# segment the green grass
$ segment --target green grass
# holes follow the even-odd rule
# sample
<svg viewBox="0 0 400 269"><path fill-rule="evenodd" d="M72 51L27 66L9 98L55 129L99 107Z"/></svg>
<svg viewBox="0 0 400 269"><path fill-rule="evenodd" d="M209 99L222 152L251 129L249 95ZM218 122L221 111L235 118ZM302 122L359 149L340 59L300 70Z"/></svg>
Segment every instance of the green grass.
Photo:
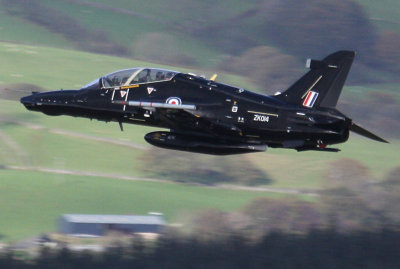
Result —
<svg viewBox="0 0 400 269"><path fill-rule="evenodd" d="M98 30L104 31L111 40L116 40L125 46L131 44L142 34L150 32L164 32L165 25L153 21L145 18L117 13L111 10L104 10L94 7L84 6L74 3L70 3L63 1L52 1L44 0L43 3L47 6L52 7L63 13L68 15L75 19L88 29L93 31ZM113 7L118 7L118 1L112 2L107 3ZM132 11L139 12L136 8Z"/></svg>
<svg viewBox="0 0 400 269"><path fill-rule="evenodd" d="M278 149L269 149L266 153L249 155L248 157L261 169L270 175L273 181L271 186L278 188L294 188L317 189L324 188L326 175L334 169L332 164L336 161L342 159L352 159L367 167L369 173L377 180L381 180L391 171L396 168L400 167L400 163L398 159L398 153L400 150L400 141L395 140L388 144L379 143L356 135L351 135L348 142L336 146L342 150L337 153L308 151L310 152L297 152L292 150Z"/></svg>
<svg viewBox="0 0 400 269"><path fill-rule="evenodd" d="M146 143L143 138L143 135L155 129L154 128L135 125L124 124L124 132L121 132L118 123L113 122L109 123L102 122L95 120L92 121L84 118L73 118L65 116L50 117L40 113L27 111L25 107L18 102L2 100L0 98L0 115L2 118L14 120L43 127L45 128L37 131L39 136L46 135L54 129L60 129L68 131L91 135L99 137L104 137L127 142L133 142L137 144L146 145ZM12 126L13 124L8 123L4 126L4 122L1 126L1 130L9 132L9 134L13 136L25 132L32 132L32 129L22 126Z"/></svg>
<svg viewBox="0 0 400 269"><path fill-rule="evenodd" d="M49 89L64 88L75 88L103 74L119 69L135 66L146 66L148 63L121 58L67 50L19 45L6 43L0 43L0 58L4 60L0 64L0 80L6 83L23 82L37 84ZM124 132L120 132L116 123L106 123L62 116L58 117L51 117L35 112L27 112L25 108L18 103L9 101L1 101L0 112L1 116L29 122L52 128L64 129L70 131L144 144L143 135L155 128L126 125ZM326 155L329 161L334 156L342 156L348 153L348 149L337 154L314 152L299 153L288 150L271 150L266 154L256 154L262 168L266 162L268 172L276 166L268 167L271 162L269 154L282 155L284 159L283 164L285 164L286 158L292 158L294 163L304 162L297 156L311 156L307 159L312 160ZM33 131L22 128L6 128L7 133L11 136L18 138L21 143L34 154L31 143L36 142L30 137L36 137L37 141L47 140L56 141L61 136L51 133L47 130ZM65 144L70 146L76 144L81 146L88 145L85 149L89 152L99 153L95 143L76 138L64 137ZM49 156L56 153L69 152L71 159L74 154L69 147L43 145ZM365 92L373 91L373 88L348 87L343 90L345 94L365 95ZM220 80L234 85L244 81L238 77L221 74ZM373 153L377 144L361 138L353 141L368 141L366 145L360 146L366 150L371 149ZM306 173L302 177L305 181L304 185L319 186L319 180L307 180L310 174ZM119 146L105 145L106 151L116 152L122 148ZM43 165L52 163L51 157L47 157L44 161L37 163ZM389 169L377 169L379 175L383 174ZM123 155L126 159L136 157L127 153ZM351 149L357 156L358 145ZM395 92L396 86L391 84L390 92ZM37 54L27 53L27 50L37 51ZM320 172L316 172L311 178L316 176L321 177ZM301 174L297 168L292 175ZM91 157L88 153L84 153L85 158ZM170 66L165 68L176 69L180 68ZM352 139L345 146L353 144ZM122 149L122 151L132 151L132 149ZM15 49L9 52L10 47ZM299 176L295 176L297 181ZM311 161L310 166L314 165ZM194 71L200 73L203 71ZM22 135L26 131L26 135Z"/></svg>
<svg viewBox="0 0 400 269"><path fill-rule="evenodd" d="M52 46L63 48L71 48L72 44L66 39L62 36L58 34L53 33L44 28L24 20L15 16L10 15L3 11L0 14L0 40L5 41L5 40L13 42L22 42L33 45ZM8 49L12 52L12 46ZM0 4L0 10L1 12L1 2Z"/></svg>
<svg viewBox="0 0 400 269"><path fill-rule="evenodd" d="M217 208L223 210L233 210L241 207L258 197L280 197L284 195L255 192L222 190L165 183L137 182L121 180L115 180L103 178L59 175L35 172L0 170L0 235L3 236L2 241L13 241L42 233L56 231L56 220L61 214L70 213L93 214L145 214L150 211L163 212L168 222L174 222L179 215L184 212L191 212L207 208Z"/></svg>
<svg viewBox="0 0 400 269"><path fill-rule="evenodd" d="M241 1L237 0L212 2L206 1L193 1L189 3L182 1L164 0L146 1L137 1L117 0L112 2L105 0L92 0L86 2L103 4L110 7L137 13L135 14L124 14L116 10L64 1L43 0L41 3L71 17L89 31L104 33L110 39L129 49L133 47L135 42L141 39L145 34L159 32L174 36L179 51L196 59L199 67L208 68L214 68L218 62L218 56L224 53L208 46L206 42L190 32L187 28L191 29L209 26L213 28L217 27L226 20L234 17L256 6L258 1ZM3 10L0 14L0 39L10 41L36 45L42 45L65 48L73 48L73 43L61 35L50 31L44 27L25 20L17 16L9 14ZM400 32L400 4L394 0L384 0L380 1L368 0L358 0L359 4L364 7L374 25L381 31L390 30ZM263 22L262 16L256 15L239 22L235 27L248 33L247 38L267 45L271 43L259 31L259 27Z"/></svg>
<svg viewBox="0 0 400 269"><path fill-rule="evenodd" d="M97 78L105 74L121 69L133 67L147 66L164 68L186 72L195 72L199 74L205 74L208 78L214 73L209 70L195 70L182 67L163 65L130 59L69 50L44 47L37 47L4 42L0 42L0 74L0 84L9 83L18 83L22 82L35 84L48 89L76 89ZM245 88L253 88L254 86L247 83L245 79L237 76L226 74L220 74L217 80L227 83L233 83L239 86L251 86Z"/></svg>
<svg viewBox="0 0 400 269"><path fill-rule="evenodd" d="M0 234L7 235L6 240L13 240L55 229L55 219L62 213L143 213L149 211L163 211L171 221L179 211L213 207L228 210L236 209L257 197L271 194L215 190L201 187L162 183L133 182L103 178L59 175L34 172L12 171L0 170L0 213ZM27 111L19 102L0 100L0 118L21 121L45 127L41 129L34 129L0 120L0 164L24 166L30 165L48 168L65 169L100 172L142 177L148 175L140 169L145 165L141 158L142 150L129 148L109 143L92 141L89 139L53 133L55 128L67 131L146 145L142 137L155 128L125 125L125 131L121 132L117 124L63 116L51 117L40 113ZM266 153L242 155L273 179L269 187L284 188L317 189L325 187L325 176L332 167L332 162L344 158L351 158L366 166L371 174L377 179L381 179L390 171L399 166L398 155L400 148L400 142L395 140L390 145L382 144L356 136L351 136L348 142L338 147L343 150L338 153L308 152L299 153L292 150L269 149ZM25 82L40 85L48 89L65 88L75 88L103 74L119 69L136 66L146 66L150 64L122 58L59 49L0 43L0 81L7 83ZM239 77L222 74L219 80L234 85L245 82ZM397 85L389 85L393 92ZM172 157L180 152L171 152ZM172 69L181 69L176 67L166 67ZM13 141L17 146L13 145L9 140Z"/></svg>
<svg viewBox="0 0 400 269"><path fill-rule="evenodd" d="M140 169L141 165L140 158L141 151L130 148L122 147L85 139L73 138L66 136L48 133L46 130L42 131L32 130L22 130L19 128L9 128L6 133L15 140L29 156L28 162L23 165L28 165L42 167L52 167L62 169L66 169L115 173L119 173L136 176L144 176Z"/></svg>
<svg viewBox="0 0 400 269"><path fill-rule="evenodd" d="M90 30L103 30L110 39L117 41L129 48L146 33L163 32L174 36L178 43L179 50L196 58L204 70L192 70L128 59L68 50L74 46L62 36L46 29L4 12L0 13L0 39L31 44L27 45L0 42L0 83L32 83L48 89L75 89L104 74L120 69L138 66L151 66L204 74L209 77L213 73L210 67L215 67L221 53L206 46L194 37L176 29L188 23L200 23L202 18L198 15L207 10L224 15L203 22L202 26L211 25L237 14L253 6L253 2L233 1L223 1L216 3L196 2L192 9L193 13L182 12L173 0L137 1L119 0L111 2L114 7L125 8L151 17L147 18L120 14L113 12L66 2L45 0L44 3L71 16ZM231 191L167 183L135 182L95 177L73 176L35 172L0 170L0 235L4 236L1 241L14 241L56 229L56 220L62 213L119 214L144 214L150 211L159 211L164 213L168 221L175 221L181 212L194 211L206 208L218 208L222 210L234 210L261 196L282 198L288 196L259 192ZM117 124L67 117L51 117L28 111L18 102L0 100L0 117L26 122L46 127L42 129L31 129L24 126L0 122L0 164L100 172L141 177L149 176L141 168L145 165L141 157L144 151L108 143L92 141L88 139L53 133L57 129L146 145L142 137L155 128L126 125L121 133ZM273 179L269 187L311 189L324 188L326 175L336 160L347 158L355 160L366 166L370 174L379 181L393 169L400 166L397 155L400 150L400 141L394 141L389 145L377 143L357 136L351 136L348 142L338 147L343 150L338 153L308 152L299 153L292 150L269 149L266 153L242 155ZM365 7L380 31L389 30L400 32L400 4L393 0L358 0ZM370 92L382 90L399 97L398 84L363 87L345 87L343 97L354 96L362 98ZM218 81L254 90L255 86L248 83L245 78L219 73ZM254 16L239 27L247 27L250 36L260 41L265 40L256 31L260 19ZM155 18L160 18L174 25L159 23ZM110 5L106 0L91 1ZM171 151L171 157L180 153ZM303 196L295 196L304 199L310 199ZM49 48L53 46L65 49Z"/></svg>
<svg viewBox="0 0 400 269"><path fill-rule="evenodd" d="M372 0L358 0L359 4L363 6L366 10L370 17L374 25L378 27L379 30L383 31L387 30L400 32L400 2L395 0L382 0L378 1Z"/></svg>
<svg viewBox="0 0 400 269"><path fill-rule="evenodd" d="M143 141L143 135L155 128L127 125L125 131L121 132L115 123L107 124L100 122L77 118L63 117L49 117L38 113L28 112L18 103L10 101L0 101L1 107L0 112L9 111L4 116L13 117L13 110L17 119L47 127L44 129L30 129L26 127L7 124L1 127L1 131L16 141L29 157L29 163L22 163L16 152L13 159L9 157L13 150L9 149L0 155L4 164L19 165L31 165L35 166L86 171L95 171L134 176L150 176L139 168L144 164L141 158L142 150L130 148L112 144L93 141L52 132L53 128L101 137L131 142L136 144L149 146ZM350 158L358 161L369 169L371 174L378 179L382 178L391 170L398 166L397 155L400 149L400 144L396 140L389 144L378 143L355 135L350 137L349 142L337 146L343 150L339 153L309 152L303 152L299 153L292 150L270 149L265 153L243 155L243 158L248 158L273 179L270 187L301 188L322 188L327 171L333 161L344 158ZM30 119L22 119L23 114L29 116L35 115Z"/></svg>
<svg viewBox="0 0 400 269"><path fill-rule="evenodd" d="M389 94L394 97L396 97L398 102L400 99L400 89L399 84L391 83L388 83L384 84L377 85L361 86L355 86L345 87L343 91L343 96L340 98L345 98L348 96L357 97L357 99L361 100L366 97L369 98L368 94L373 93L371 92L380 93L384 93Z"/></svg>
<svg viewBox="0 0 400 269"><path fill-rule="evenodd" d="M250 8L254 5L253 1L243 1L237 0L210 2L204 1L193 1L190 3L186 1L166 0L140 1L136 0L132 1L122 0L116 0L111 2L106 0L92 0L91 3L99 3L108 6L114 7L133 12L138 13L140 16L122 14L110 9L105 11L99 8L76 4L57 1L44 0L43 2L52 7L61 10L78 19L87 26L96 27L100 24L106 31L115 30L111 25L103 25L95 22L101 21L93 16L109 16L118 22L121 18L125 16L124 20L129 20L131 29L134 28L147 28L140 21L143 15L147 19L143 21L147 24L160 29L171 30L171 25L175 25L174 30L179 27L179 24L189 23L193 21L197 22L201 21L203 25L211 25L238 14ZM169 23L165 25L159 21ZM206 21L204 14L208 15ZM121 32L119 36L124 35Z"/></svg>
<svg viewBox="0 0 400 269"><path fill-rule="evenodd" d="M75 3L67 3L63 1L55 1L43 0L43 4L71 17L84 27L89 31L100 32L106 35L109 39L114 41L129 49L134 48L134 43L142 38L145 34L158 32L170 35L174 38L180 53L190 55L196 59L198 66L207 67L213 67L216 63L215 59L218 54L215 49L211 49L203 42L194 36L182 33L181 29L185 22L191 24L191 15L178 9L171 12L166 12L165 7L170 9L179 6L172 1L167 2L163 1L143 3L139 1L129 2L118 0L111 3L106 1L105 4L114 7L120 8L139 13L139 16L118 13L114 10L105 10L100 8L82 5ZM69 48L73 46L72 42L65 39L62 35L49 31L45 27L31 23L17 16L8 15L4 10L0 17L1 26L0 31L1 36L0 40L20 42L27 44L42 45L65 48ZM198 8L210 8L199 2L198 7L186 8L194 14L198 14ZM248 4L241 4L239 0L233 13L240 12L244 6L248 6ZM222 20L220 16L214 16L217 21ZM226 3L219 6L223 7L231 4ZM227 16L232 13L224 11Z"/></svg>
<svg viewBox="0 0 400 269"><path fill-rule="evenodd" d="M6 43L0 43L0 57L2 60L0 64L0 81L3 83L11 83L24 82L39 85L47 89L72 88L78 88L98 77L105 74L116 70L130 67L147 65L147 63L122 58L106 56L100 56L95 54L50 48L29 46Z"/></svg>

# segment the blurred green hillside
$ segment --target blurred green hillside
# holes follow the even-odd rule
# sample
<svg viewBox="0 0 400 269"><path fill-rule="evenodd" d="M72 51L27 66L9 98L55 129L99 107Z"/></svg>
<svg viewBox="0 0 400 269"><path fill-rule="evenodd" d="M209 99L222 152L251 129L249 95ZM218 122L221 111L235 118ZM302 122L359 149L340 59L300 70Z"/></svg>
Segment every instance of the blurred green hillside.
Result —
<svg viewBox="0 0 400 269"><path fill-rule="evenodd" d="M396 13L398 4L394 1L386 0L382 2L368 1L342 0L335 2L320 0L216 1L152 1L148 2L119 0L115 1L97 0L43 0L39 1L19 0L0 0L0 40L27 44L80 50L126 57L159 64L185 66L191 69L203 69L213 72L227 72L246 77L246 82L256 85L259 91L271 94L287 87L303 72L302 66L305 59L309 57L321 58L338 49L348 49L357 51L357 59L350 75L348 83L384 90L397 85L400 69L400 31L398 27L400 20Z"/></svg>
<svg viewBox="0 0 400 269"><path fill-rule="evenodd" d="M288 198L315 201L322 191L330 187L329 180L338 169L350 162L361 169L368 185L380 182L400 165L398 160L400 125L399 91L400 33L397 2L388 0L379 2L342 0L335 3L321 0L305 1L197 1L59 0L0 0L0 236L0 240L14 240L48 231L55 231L55 219L62 213L95 213L124 214L163 211L169 221L175 221L180 212L213 208L230 211L243 207L257 197ZM270 150L264 153L227 157L217 157L156 149L144 143L143 136L154 128L126 126L123 133L116 124L65 117L51 117L27 111L17 100L33 90L75 89L104 74L120 69L137 66L151 66L204 74L208 77L217 72L219 81L266 93L284 89L304 72L303 61L308 57L320 58L337 49L354 49L359 52L339 104L339 109L374 132L390 139L391 145L380 144L352 135L348 143L338 146L343 150L338 154L315 152L298 153L288 150ZM299 13L287 14L298 7ZM341 20L332 20L338 13ZM353 176L346 178L351 185Z"/></svg>
<svg viewBox="0 0 400 269"><path fill-rule="evenodd" d="M212 207L224 210L233 210L242 207L256 197L285 197L294 195L300 199L313 200L314 195L326 187L326 179L333 163L348 158L364 167L370 176L370 181L379 181L399 165L396 160L400 145L395 139L390 146L373 142L353 135L349 142L339 146L343 151L337 154L314 152L299 153L288 150L270 150L266 153L252 154L227 157L219 157L155 149L144 142L143 136L154 128L127 125L122 133L116 124L69 117L51 117L38 113L29 112L18 102L18 97L28 94L35 83L46 89L60 88L76 88L98 76L116 69L130 66L145 65L149 63L122 58L69 50L30 46L8 43L0 43L0 56L4 61L0 68L2 83L0 87L0 142L0 170L2 201L0 228L5 240L13 240L55 229L55 219L64 212L93 213L144 213L148 211L157 210L164 212L167 219L173 221L182 211ZM244 83L238 76L223 75L222 80L237 84ZM357 91L353 92L349 89L348 97L360 95ZM111 192L115 187L123 184L122 188ZM181 183L195 184L181 187ZM237 185L251 188L237 189ZM79 202L69 204L68 199ZM144 190L142 184L151 186ZM226 198L215 199L221 195ZM174 69L180 68L167 66Z"/></svg>
<svg viewBox="0 0 400 269"><path fill-rule="evenodd" d="M400 32L400 3L395 0L385 0L381 1L367 0L358 0L359 4L363 6L366 10L370 17L374 25L381 31L393 31Z"/></svg>
<svg viewBox="0 0 400 269"><path fill-rule="evenodd" d="M74 48L109 54L125 55L155 61L165 61L199 67L217 67L224 64L224 60L231 55L239 55L257 46L279 46L280 53L293 55L302 60L307 57L321 57L336 49L353 49L363 54L362 62L369 63L373 60L379 61L379 58L372 57L383 34L387 32L399 33L398 3L391 0L377 1L363 1L341 0L336 3L323 0L301 1L288 0L250 1L174 1L170 0L145 2L140 1L72 0L43 0L39 1L19 0L1 0L0 7L2 13L0 34L2 40L66 48ZM398 45L399 40L397 34L392 45ZM163 50L155 57L156 49ZM299 11L288 16L294 9ZM397 53L391 57L398 57Z"/></svg>

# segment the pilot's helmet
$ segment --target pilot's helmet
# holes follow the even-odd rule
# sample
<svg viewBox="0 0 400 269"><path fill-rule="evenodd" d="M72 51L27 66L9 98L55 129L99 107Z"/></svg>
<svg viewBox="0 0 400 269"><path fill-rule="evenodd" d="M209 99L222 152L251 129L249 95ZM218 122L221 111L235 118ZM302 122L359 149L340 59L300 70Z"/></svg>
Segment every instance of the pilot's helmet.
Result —
<svg viewBox="0 0 400 269"><path fill-rule="evenodd" d="M156 74L156 80L160 80L163 79L163 73L160 71L159 70Z"/></svg>

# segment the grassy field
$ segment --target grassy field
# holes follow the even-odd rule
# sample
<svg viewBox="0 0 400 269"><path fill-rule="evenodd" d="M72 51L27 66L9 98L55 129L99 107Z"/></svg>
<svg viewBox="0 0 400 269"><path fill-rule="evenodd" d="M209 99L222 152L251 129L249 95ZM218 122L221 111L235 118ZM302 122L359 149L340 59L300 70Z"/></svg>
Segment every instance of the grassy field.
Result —
<svg viewBox="0 0 400 269"><path fill-rule="evenodd" d="M240 14L244 14L248 11L257 7L258 3L253 1L241 1L195 2L188 3L184 1L158 0L149 2L118 0L112 2L105 0L75 1L62 1L42 0L42 4L70 17L89 32L100 32L129 50L135 47L135 43L149 33L163 33L173 37L179 52L195 58L198 66L205 68L215 67L223 51L217 51L215 47L211 48L201 39L190 33L194 29L211 27L216 28L220 27L224 21L235 17L241 18ZM74 42L37 24L32 24L21 16L8 14L0 2L0 40L12 41L35 45L42 45L63 48L74 48ZM381 31L393 31L400 32L400 25L399 16L400 4L393 0L376 1L372 0L358 0L359 4L363 7L370 17L373 24ZM259 26L264 23L260 13L245 19L235 26L238 30L243 28L248 34L249 39L267 44L271 43L265 36L259 33Z"/></svg>
<svg viewBox="0 0 400 269"><path fill-rule="evenodd" d="M379 1L371 0L357 0L357 2L365 8L368 14L369 14L374 25L378 27L379 30L384 31L393 31L400 32L400 3L395 0L383 0Z"/></svg>
<svg viewBox="0 0 400 269"><path fill-rule="evenodd" d="M63 213L136 213L141 214L150 211L160 211L166 214L166 218L172 222L181 211L189 211L209 207L227 210L235 209L248 203L253 199L260 196L282 197L287 195L278 195L265 192L232 191L167 183L136 182L119 180L109 178L66 175L21 171L0 170L0 233L5 241L15 240L47 231L54 231L56 218ZM140 168L144 165L141 157L147 146L142 137L155 128L126 125L124 133L120 131L117 124L67 117L51 117L38 113L27 111L19 102L0 100L0 165L28 166L65 170L100 172L111 174L144 177L153 176ZM76 88L100 75L119 69L136 66L158 65L127 59L59 49L4 43L0 44L0 83L18 83L22 82L40 85L48 89L67 88ZM347 143L339 146L343 151L339 153L305 152L300 153L290 150L270 150L265 153L243 155L272 179L268 187L274 188L305 189L319 189L325 187L325 177L333 162L339 159L346 158L354 159L367 167L370 173L377 179L381 179L391 170L399 165L398 156L400 145L399 141L394 141L389 145L376 143L353 135ZM230 84L241 85L247 84L243 78L223 74L218 78ZM121 145L112 141L127 143L140 148ZM159 66L174 69L181 69L178 67ZM171 158L178 152L171 151Z"/></svg>
<svg viewBox="0 0 400 269"><path fill-rule="evenodd" d="M164 213L169 221L174 221L176 216L185 211L189 212L203 208L218 208L224 210L231 210L239 208L257 197L287 197L291 195L279 195L266 192L254 192L219 190L196 186L188 186L177 184L126 181L107 178L63 175L34 172L0 170L0 210L1 214L0 231L6 241L19 239L41 233L55 230L55 220L62 213L142 214L151 211L159 211ZM13 148L8 148L3 141L0 145L2 164L21 165L31 165L48 168L101 172L140 177L148 176L141 169L140 150L132 149L49 133L44 130L27 130L22 126L1 126L1 131L13 139L25 151L25 155L13 154ZM243 158L248 158L272 178L272 183L268 186L273 188L306 189L323 188L325 183L324 177L332 161L342 158L354 159L367 166L372 174L379 178L398 165L396 157L400 147L398 142L388 146L374 143L361 138L355 138L341 147L343 151L337 154L321 153L298 153L287 150L271 150L266 153L243 155ZM28 163L23 162L26 155L28 159ZM70 129L75 130L73 123ZM139 128L136 132L145 131ZM100 136L109 137L106 133ZM127 130L127 134L135 134ZM136 139L139 144L141 139Z"/></svg>
<svg viewBox="0 0 400 269"><path fill-rule="evenodd" d="M27 83L38 85L46 89L75 89L100 76L119 69L140 66L150 66L203 74L209 77L214 73L211 69L215 67L223 53L207 46L194 35L184 31L193 26L217 26L223 21L254 7L254 1L193 2L193 6L182 11L179 4L188 4L181 1L164 0L144 1L117 0L112 2L105 0L91 0L81 2L42 0L43 4L69 16L89 31L101 31L111 40L116 41L132 51L135 43L149 33L163 33L173 36L179 51L195 58L202 70L197 70L83 52L73 51L75 43L37 24L33 24L19 16L13 16L5 12L0 0L0 84ZM267 192L236 191L181 184L122 180L96 176L84 176L16 170L0 169L0 241L14 241L46 232L56 231L56 218L65 213L120 214L145 214L150 211L162 211L169 222L177 222L182 214L208 208L217 208L223 210L235 210L249 203L255 198L268 196L282 199L293 195ZM117 124L65 117L51 117L28 111L17 101L0 100L0 166L14 166L103 173L112 175L145 178L155 175L142 169L145 164L142 156L149 147L142 137L155 128L125 125L122 133ZM333 163L344 158L354 160L365 166L373 179L381 180L393 169L399 166L400 141L391 141L390 145L378 143L353 135L347 143L338 146L342 151L338 153L306 152L298 153L292 150L281 150L271 149L264 153L241 155L265 173L272 180L267 187L277 190L282 189L318 190L326 187L326 174L334 172ZM400 31L400 4L393 0L357 0L366 10L379 31ZM355 97L361 100L371 92L378 91L389 93L399 98L398 84L345 87L342 98ZM258 31L260 18L253 15L237 27L244 27L250 37L269 44ZM244 78L227 74L219 74L218 81L252 90L257 88ZM92 6L86 3L105 4L109 7ZM296 198L312 200L309 196L296 195ZM128 14L112 8L125 9L132 12ZM180 153L171 151L171 158ZM209 14L206 21L202 14Z"/></svg>
<svg viewBox="0 0 400 269"><path fill-rule="evenodd" d="M356 161L365 166L372 177L380 180L386 176L391 170L400 166L400 162L397 156L400 149L400 145L399 141L391 141L391 144L380 144L355 135L352 135L347 143L338 146L342 151L338 153L310 152L297 152L290 150L277 149L268 151L263 158L258 158L257 155L251 156L259 166L260 168L265 170L273 179L273 186L280 187L290 188L294 186L298 188L324 188L326 183L325 178L329 171L332 172L332 164L336 161L343 159L351 159Z"/></svg>
<svg viewBox="0 0 400 269"><path fill-rule="evenodd" d="M356 99L361 100L367 97L368 99L368 94L373 93L380 92L384 91L382 92L389 94L394 97L398 100L400 100L400 92L398 88L398 84L380 84L382 85L361 86L355 86L345 87L345 88L341 96L341 98L345 99L347 97L359 97Z"/></svg>
<svg viewBox="0 0 400 269"><path fill-rule="evenodd" d="M9 165L25 165L84 171L96 171L135 176L153 176L141 170L143 149L116 144L112 142L125 142L140 146L149 147L142 137L155 128L127 125L124 132L120 131L116 123L106 123L62 116L58 117L50 117L37 113L27 112L23 106L16 102L1 100L0 115L9 121L0 125L2 131L10 139L16 142L24 153L20 154L18 149L10 147L0 155L0 160ZM264 153L243 155L243 158L248 158L273 179L271 186L276 187L321 188L326 170L333 161L344 158L351 158L367 166L373 176L380 178L400 164L396 161L397 153L400 149L399 141L393 141L390 145L378 143L353 135L348 142L338 146L343 150L338 153L304 152L300 153L291 150L271 149ZM33 127L9 123L13 118L19 123L31 123ZM95 141L96 138L110 139L104 142ZM82 137L78 135L89 135L89 137ZM98 158L98 156L109 156L104 158Z"/></svg>
<svg viewBox="0 0 400 269"><path fill-rule="evenodd" d="M245 1L235 0L214 2L211 4L206 1L195 1L191 3L191 9L187 9L186 12L181 12L181 5L189 5L185 0L154 0L150 2L136 1L118 0L113 2L113 7L117 7L119 8L137 12L144 15L151 15L155 18L161 18L172 23L180 23L183 21L187 21L193 18L196 18L205 12L213 12L218 13L219 16L209 16L213 19L209 21L203 21L206 25L215 23L222 20L238 14L239 13L244 11L253 6L253 1ZM98 3L106 5L110 5L110 2L106 0L91 0L92 3ZM60 5L57 3L53 3L53 5ZM51 2L50 0L46 0L47 2Z"/></svg>
<svg viewBox="0 0 400 269"><path fill-rule="evenodd" d="M6 241L19 239L47 231L54 231L56 218L63 213L145 213L149 211L160 211L166 214L167 219L171 220L181 211L210 207L228 210L242 206L258 196L278 196L273 193L217 190L192 186L142 182L134 182L90 177L49 174L33 172L0 170L1 210L0 233ZM113 140L144 145L143 135L152 129L136 126L125 126L125 131L121 132L117 124L62 117L48 117L39 113L29 113L19 102L0 100L0 164L101 172L141 177L146 176L140 169L141 164L140 157L142 151L110 143L94 141L91 139L55 133L56 129ZM118 69L134 66L147 66L147 63L126 59L65 50L5 43L0 43L0 57L4 60L0 64L0 82L7 83L25 82L40 85L48 89L57 88L76 88L102 74Z"/></svg>
<svg viewBox="0 0 400 269"><path fill-rule="evenodd" d="M0 40L4 41L17 42L23 42L29 44L35 45L50 46L54 46L62 48L72 48L72 44L66 39L63 36L53 33L46 29L37 25L28 23L24 20L16 16L9 15L1 9L1 2L0 5ZM33 35L30 33L36 33Z"/></svg>
<svg viewBox="0 0 400 269"><path fill-rule="evenodd" d="M147 66L164 68L186 72L195 72L199 74L203 74L209 77L213 75L213 70L195 70L182 67L163 65L140 61L133 59L108 56L76 51L45 47L31 46L4 42L0 42L0 57L2 60L0 64L0 84L17 83L21 82L35 84L48 89L75 89L81 87L96 78L116 70L133 67ZM250 89L254 89L254 85L248 82L241 77L228 74L219 74L218 79L219 81L232 84Z"/></svg>
<svg viewBox="0 0 400 269"><path fill-rule="evenodd" d="M166 219L170 222L176 221L181 213L192 212L207 208L218 208L222 210L233 210L241 207L258 197L280 197L284 195L265 193L214 189L205 187L197 187L166 183L141 182L103 178L62 175L32 172L0 170L0 236L2 241L12 241L46 232L56 231L56 219L63 213L102 214L145 214L150 211L164 212Z"/></svg>
<svg viewBox="0 0 400 269"><path fill-rule="evenodd" d="M187 35L183 36L179 30L179 26L185 18L191 15L178 11L165 13L165 7L177 6L174 2L164 3L164 1L151 2L143 4L139 1L129 2L121 0L113 1L111 6L109 1L102 4L106 4L106 8L102 8L94 6L62 1L51 1L43 0L41 3L63 14L67 15L81 25L89 32L96 32L104 34L108 38L118 43L129 50L133 48L135 42L141 39L145 35L149 33L163 33L172 36L176 39L176 45L181 53L194 56L199 66L210 67L215 65L215 58L218 54L215 49L211 49L195 38ZM61 35L50 31L43 26L36 24L32 24L20 16L10 15L3 11L0 17L1 26L0 31L2 41L11 41L20 42L33 45L42 45L63 48L74 48L74 43ZM131 11L134 14L125 14L119 10ZM0 3L0 11L1 11L3 3ZM190 9L195 13L197 9ZM33 31L36 35L30 35ZM97 1L90 1L94 3Z"/></svg>
<svg viewBox="0 0 400 269"><path fill-rule="evenodd" d="M85 169L95 170L100 166L98 162L92 161L95 157L107 152L118 153L122 157L110 162L118 162L115 170L113 165L104 165L107 161L101 162L101 168L106 172L124 171L135 172L140 152L119 146L103 143L102 148L97 147L97 143L86 139L57 134L51 129L61 129L69 131L114 139L118 141L122 141L145 145L143 138L144 134L155 129L137 126L125 126L125 131L121 133L116 123L106 123L66 117L50 117L37 113L31 113L18 103L10 101L1 101L0 112L1 117L30 123L46 127L42 129L31 129L21 126L13 126L8 123L1 130L20 143L29 156L34 155L39 156L34 159L30 158L30 164L40 166L53 166L54 158L70 169ZM0 43L0 58L4 59L0 65L0 81L6 83L25 82L40 85L48 89L67 88L76 88L98 76L115 70L135 66L146 66L148 63L127 59L59 49ZM320 187L320 178L326 166L314 164L316 158L323 163L351 155L355 158L359 156L359 161L370 167L374 175L381 176L397 164L389 159L395 159L394 154L399 148L396 141L390 147L376 143L357 137L350 139L349 143L342 145L343 151L337 154L313 152L298 153L288 150L271 150L264 154L258 154L250 155L259 166L270 174L276 169L275 178L280 178L279 172L282 166L296 167L295 171L296 179L301 186ZM353 94L362 96L374 89L363 89L359 87L344 88L344 96ZM73 145L79 145L83 149L80 155L88 163L84 165L79 161L74 159L75 153ZM222 75L222 80L231 84L246 83L239 77ZM376 162L367 161L374 152L386 152ZM274 180L276 186L290 186L292 181L283 184L280 180ZM58 142L61 135L64 144L56 143L46 143L45 141ZM176 69L180 68L168 66L165 68ZM316 167L312 169L301 169L305 167ZM389 91L394 92L394 85ZM357 151L364 151L361 156ZM121 170L125 164L127 168ZM39 149L41 154L36 154ZM8 158L1 156L4 160ZM388 160L383 157L388 156Z"/></svg>

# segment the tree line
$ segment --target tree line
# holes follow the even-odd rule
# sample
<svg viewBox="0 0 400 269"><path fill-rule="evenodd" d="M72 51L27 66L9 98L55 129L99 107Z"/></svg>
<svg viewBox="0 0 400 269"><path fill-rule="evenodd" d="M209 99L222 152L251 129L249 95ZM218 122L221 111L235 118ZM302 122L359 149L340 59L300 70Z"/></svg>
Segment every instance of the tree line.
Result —
<svg viewBox="0 0 400 269"><path fill-rule="evenodd" d="M259 198L244 207L232 212L226 212L214 209L207 209L189 216L183 227L167 227L155 242L144 241L140 236L134 237L129 245L116 242L103 252L97 253L87 251L74 252L66 246L59 249L42 248L36 257L25 256L9 251L0 255L0 268L171 268L398 268L400 264L398 257L400 249L400 218L399 214L400 186L400 167L393 169L385 178L378 180L371 175L366 167L356 161L347 158L332 162L326 173L325 190L320 192L320 196L308 201L292 198L285 199Z"/></svg>
<svg viewBox="0 0 400 269"><path fill-rule="evenodd" d="M377 232L356 232L349 234L342 234L332 230L314 230L305 235L296 235L277 232L270 233L254 243L239 235L232 235L223 240L201 241L195 238L182 238L164 235L153 244L144 244L141 239L134 239L130 245L125 247L115 245L100 253L85 252L74 252L65 247L57 250L42 248L38 256L34 258L23 258L12 252L6 252L0 256L0 268L42 269L97 268L191 268L230 268L325 268L398 268L400 264L398 257L400 250L400 231L384 230Z"/></svg>

